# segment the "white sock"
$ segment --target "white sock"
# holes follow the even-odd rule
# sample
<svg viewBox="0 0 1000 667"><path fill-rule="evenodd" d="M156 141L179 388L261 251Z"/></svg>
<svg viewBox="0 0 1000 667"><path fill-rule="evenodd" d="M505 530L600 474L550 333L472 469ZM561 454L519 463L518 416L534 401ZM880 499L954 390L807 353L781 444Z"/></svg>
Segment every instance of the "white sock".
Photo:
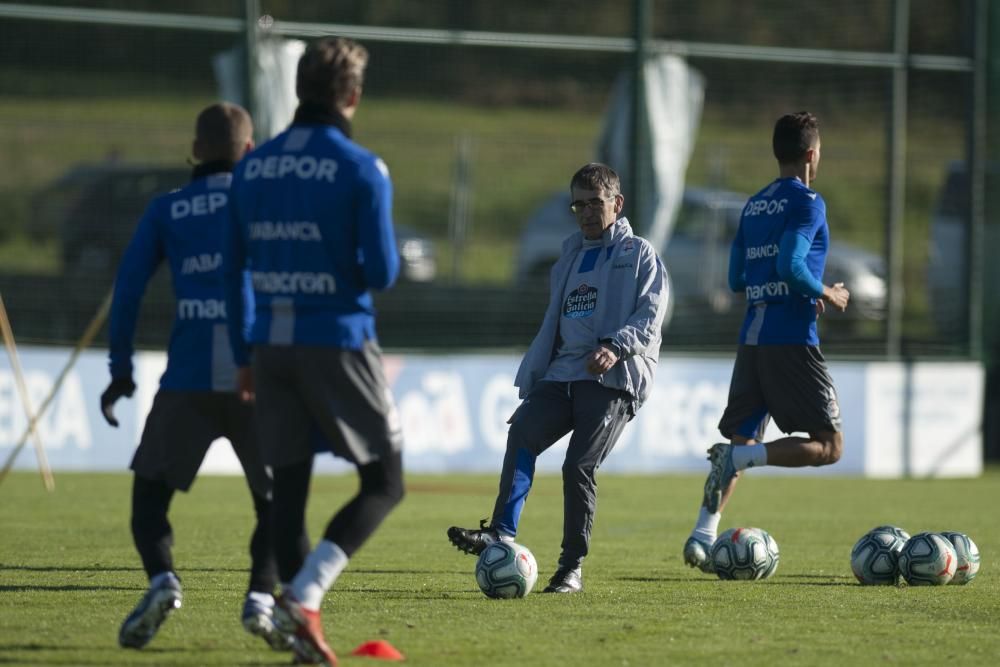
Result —
<svg viewBox="0 0 1000 667"><path fill-rule="evenodd" d="M274 608L274 597L269 593L254 591L249 591L246 597L248 600L252 600L267 608Z"/></svg>
<svg viewBox="0 0 1000 667"><path fill-rule="evenodd" d="M691 536L711 546L716 541L718 526L721 520L721 512L711 513L702 505L699 512L699 516L696 524L691 534Z"/></svg>
<svg viewBox="0 0 1000 667"><path fill-rule="evenodd" d="M320 607L323 597L339 576L348 563L348 557L340 547L327 540L322 540L307 557L305 562L290 584L293 597L307 610L317 611Z"/></svg>
<svg viewBox="0 0 1000 667"><path fill-rule="evenodd" d="M767 464L767 454L765 444L756 444L752 445L737 445L732 448L732 458L734 466L737 470L743 470L749 468L764 466Z"/></svg>

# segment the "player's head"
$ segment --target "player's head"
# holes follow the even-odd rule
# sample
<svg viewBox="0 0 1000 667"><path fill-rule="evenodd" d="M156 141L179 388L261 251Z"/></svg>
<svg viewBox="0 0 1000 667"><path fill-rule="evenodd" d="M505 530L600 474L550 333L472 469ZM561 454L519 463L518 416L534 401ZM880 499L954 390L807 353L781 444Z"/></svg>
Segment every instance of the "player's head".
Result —
<svg viewBox="0 0 1000 667"><path fill-rule="evenodd" d="M329 110L335 110L350 118L360 99L365 69L368 62L368 52L363 46L349 39L332 37L319 40L311 44L300 59L297 67L296 92L300 101L318 104Z"/></svg>
<svg viewBox="0 0 1000 667"><path fill-rule="evenodd" d="M571 210L575 215L585 237L589 239L599 239L604 230L614 224L623 206L624 198L621 194L620 180L618 174L609 166L599 163L590 163L580 168L573 176L570 184Z"/></svg>
<svg viewBox="0 0 1000 667"><path fill-rule="evenodd" d="M253 128L250 116L246 110L237 105L223 102L211 105L199 113L196 121L193 154L195 158L203 162L223 160L235 163L239 161L247 151L253 148Z"/></svg>
<svg viewBox="0 0 1000 667"><path fill-rule="evenodd" d="M815 177L820 157L820 140L817 117L808 112L803 111L795 113L787 114L778 119L774 128L772 144L774 154L780 166L789 167L793 166L808 165L810 177Z"/></svg>

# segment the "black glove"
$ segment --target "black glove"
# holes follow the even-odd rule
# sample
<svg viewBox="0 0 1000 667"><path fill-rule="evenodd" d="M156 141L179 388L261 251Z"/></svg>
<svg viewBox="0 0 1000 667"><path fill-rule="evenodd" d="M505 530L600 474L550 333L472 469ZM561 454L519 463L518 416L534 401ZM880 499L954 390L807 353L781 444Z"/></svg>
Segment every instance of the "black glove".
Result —
<svg viewBox="0 0 1000 667"><path fill-rule="evenodd" d="M119 423L113 413L113 408L115 403L119 398L126 397L131 398L136 387L131 378L123 378L114 378L100 397L101 410L104 417L109 424L114 427L118 427Z"/></svg>

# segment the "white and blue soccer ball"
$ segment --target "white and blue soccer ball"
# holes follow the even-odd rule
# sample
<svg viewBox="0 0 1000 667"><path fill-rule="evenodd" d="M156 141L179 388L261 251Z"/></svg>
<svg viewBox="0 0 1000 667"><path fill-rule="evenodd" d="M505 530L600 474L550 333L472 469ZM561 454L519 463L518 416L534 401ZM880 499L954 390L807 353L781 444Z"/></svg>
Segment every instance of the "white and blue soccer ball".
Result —
<svg viewBox="0 0 1000 667"><path fill-rule="evenodd" d="M872 529L857 541L851 551L851 568L857 580L863 585L896 585L899 579L898 556L906 542L910 539L910 535L904 530L895 526L883 525Z"/></svg>
<svg viewBox="0 0 1000 667"><path fill-rule="evenodd" d="M955 548L950 540L939 533L923 532L913 536L908 540L899 554L898 565L901 576L909 585L946 585L953 579L958 565L958 558Z"/></svg>
<svg viewBox="0 0 1000 667"><path fill-rule="evenodd" d="M949 584L954 585L964 585L968 583L977 575L980 565L980 555L977 545L966 535L960 532L946 531L940 534L949 540L955 549L957 558L957 564L955 573Z"/></svg>
<svg viewBox="0 0 1000 667"><path fill-rule="evenodd" d="M524 597L531 591L537 580L538 573L536 561L531 551L522 545L507 541L498 541L486 547L479 556L475 568L476 581L484 594L491 598L503 599Z"/></svg>
<svg viewBox="0 0 1000 667"><path fill-rule="evenodd" d="M749 527L727 529L720 535L711 548L711 556L717 576L724 580L755 580L768 578L776 571L779 561L779 548L772 536L762 529Z"/></svg>

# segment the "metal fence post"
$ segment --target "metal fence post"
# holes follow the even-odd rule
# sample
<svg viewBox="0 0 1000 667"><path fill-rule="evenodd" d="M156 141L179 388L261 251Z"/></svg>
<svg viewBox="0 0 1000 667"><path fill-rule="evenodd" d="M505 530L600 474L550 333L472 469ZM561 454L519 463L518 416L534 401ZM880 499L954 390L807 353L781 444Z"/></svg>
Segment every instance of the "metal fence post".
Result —
<svg viewBox="0 0 1000 667"><path fill-rule="evenodd" d="M648 138L646 130L646 116L645 65L649 50L648 46L651 18L651 8L649 0L635 0L633 5L634 17L634 37L632 102L631 137L632 151L630 168L631 174L629 183L633 226L638 234L646 232L645 228L648 222L648 208L644 200L645 195L644 190L646 166L645 152L648 148Z"/></svg>
<svg viewBox="0 0 1000 667"><path fill-rule="evenodd" d="M988 9L986 0L976 0L971 28L972 36L971 55L974 66L971 77L968 131L969 189L970 205L968 260L969 356L974 359L984 359L984 302L983 295L985 227L985 157L987 136L986 101L987 86L986 67L988 24Z"/></svg>
<svg viewBox="0 0 1000 667"><path fill-rule="evenodd" d="M260 116L259 102L256 94L258 73L257 65L258 37L258 22L260 15L260 0L244 0L244 83L244 99L246 103L246 107L252 118L256 121ZM255 142L259 142L263 137L263 128L255 121L254 127Z"/></svg>
<svg viewBox="0 0 1000 667"><path fill-rule="evenodd" d="M886 325L886 356L891 359L899 358L901 350L903 302L903 256L906 171L907 107L907 94L909 58L908 45L910 0L893 0L893 45L896 62L892 72L889 126L887 130L888 173L889 189L886 232L886 247L888 278Z"/></svg>

